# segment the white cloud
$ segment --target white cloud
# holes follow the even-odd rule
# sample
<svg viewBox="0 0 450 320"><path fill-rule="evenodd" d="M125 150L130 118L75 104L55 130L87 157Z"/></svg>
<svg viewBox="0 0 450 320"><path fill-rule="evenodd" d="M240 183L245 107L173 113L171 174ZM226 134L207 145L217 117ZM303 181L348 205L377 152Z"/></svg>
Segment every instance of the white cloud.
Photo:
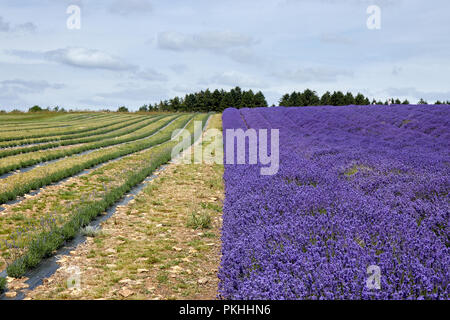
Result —
<svg viewBox="0 0 450 320"><path fill-rule="evenodd" d="M392 74L396 76L400 74L403 70L403 68L402 67L394 66L392 69Z"/></svg>
<svg viewBox="0 0 450 320"><path fill-rule="evenodd" d="M261 88L266 86L266 84L258 78L250 75L235 71L228 71L226 72L218 73L208 78L204 78L199 81L199 84L205 85L207 86L213 84L224 85L233 87L235 86L248 87Z"/></svg>
<svg viewBox="0 0 450 320"><path fill-rule="evenodd" d="M21 92L26 93L40 92L47 89L61 89L65 87L63 84L51 84L45 80L39 81L27 80L17 79L12 80L6 80L0 81L1 90L17 90Z"/></svg>
<svg viewBox="0 0 450 320"><path fill-rule="evenodd" d="M254 54L252 50L248 48L234 48L236 49L231 49L227 52L223 53L225 54L235 61L240 63L247 64L259 64L262 62L260 58Z"/></svg>
<svg viewBox="0 0 450 320"><path fill-rule="evenodd" d="M91 106L115 107L121 105L125 105L131 109L135 109L140 105L149 103L153 101L160 101L168 98L168 92L164 87L158 86L148 86L150 87L128 88L110 92L97 93L92 99L80 99L78 102Z"/></svg>
<svg viewBox="0 0 450 320"><path fill-rule="evenodd" d="M10 50L5 52L6 53L26 59L39 60L45 60L52 61L71 66L80 68L93 69L105 69L114 71L131 70L136 69L136 67L130 64L125 63L123 60L100 50L90 49L79 47L69 47L67 48L58 49L47 51Z"/></svg>
<svg viewBox="0 0 450 320"><path fill-rule="evenodd" d="M137 71L135 74L136 77L139 78L150 81L167 81L168 79L169 78L165 75L153 69L149 69L151 68L141 71Z"/></svg>
<svg viewBox="0 0 450 320"><path fill-rule="evenodd" d="M45 52L45 55L48 59L76 67L84 68L101 69L113 70L117 71L134 69L135 67L126 63L119 58L113 56L107 53L97 50L73 47L63 49L59 49Z"/></svg>
<svg viewBox="0 0 450 320"><path fill-rule="evenodd" d="M0 32L9 32L10 30L10 24L2 19L4 18L0 16Z"/></svg>
<svg viewBox="0 0 450 320"><path fill-rule="evenodd" d="M4 18L0 16L0 32L24 33L33 33L37 31L37 27L34 23L30 22L28 22L20 24L13 26L8 22L3 19Z"/></svg>
<svg viewBox="0 0 450 320"><path fill-rule="evenodd" d="M188 70L188 66L184 64L178 63L180 64L174 64L170 66L170 70L171 69L175 72L181 74L187 71Z"/></svg>
<svg viewBox="0 0 450 320"><path fill-rule="evenodd" d="M169 50L179 51L192 50L206 50L213 51L239 47L245 47L250 46L256 42L251 37L238 33L227 31L222 32L209 32L194 34L185 34L177 32L163 32L158 34L158 38L157 40L159 48Z"/></svg>
<svg viewBox="0 0 450 320"><path fill-rule="evenodd" d="M0 106L9 108L7 101L13 102L17 104L24 104L23 97L30 94L40 94L45 91L49 89L53 89L58 90L67 87L63 84L53 84L48 82L44 80L36 81L38 80L30 80L14 79L12 80L6 80L0 81Z"/></svg>
<svg viewBox="0 0 450 320"><path fill-rule="evenodd" d="M316 81L321 82L333 82L338 80L338 77L344 76L347 77L351 77L353 74L353 72L334 68L324 67L308 67L292 70L287 70L283 72L274 72L273 75L278 78L286 80L304 83L305 82L312 82Z"/></svg>
<svg viewBox="0 0 450 320"><path fill-rule="evenodd" d="M258 42L251 37L240 33L228 31L222 31L218 32L206 32L194 34L186 34L178 32L162 32L157 35L157 44L160 49L182 52L183 51L192 51L201 50L227 56L237 62L244 63L254 63L258 61L250 48Z"/></svg>
<svg viewBox="0 0 450 320"><path fill-rule="evenodd" d="M40 61L50 61L55 62L73 67L92 70L101 69L113 71L122 71L127 72L130 78L149 81L168 81L168 77L164 74L151 68L141 69L140 67L133 65L127 63L120 58L105 52L97 50L77 47L71 47L67 48L59 49L41 52L37 51L17 50L7 50L6 53L12 55L25 59Z"/></svg>
<svg viewBox="0 0 450 320"><path fill-rule="evenodd" d="M153 9L152 4L147 0L117 0L109 7L109 11L114 14L118 14L123 16L127 16L133 14L142 14L151 12Z"/></svg>
<svg viewBox="0 0 450 320"><path fill-rule="evenodd" d="M184 94L196 92L206 89L202 86L199 86L191 84L177 84L171 89L174 91L178 94L180 93Z"/></svg>
<svg viewBox="0 0 450 320"><path fill-rule="evenodd" d="M28 23L22 23L24 24L17 25L16 29L20 32L29 33L33 33L37 31L37 27L34 23L30 22L26 22Z"/></svg>
<svg viewBox="0 0 450 320"><path fill-rule="evenodd" d="M349 45L354 44L354 40L346 36L338 34L332 33L325 33L320 36L320 41L324 43L336 44Z"/></svg>
<svg viewBox="0 0 450 320"><path fill-rule="evenodd" d="M405 88L389 88L385 90L388 96L395 97L399 97L403 98L408 97L419 99L422 98L431 102L435 102L435 100L450 101L450 91L444 92L428 92L422 91L412 87L407 87Z"/></svg>

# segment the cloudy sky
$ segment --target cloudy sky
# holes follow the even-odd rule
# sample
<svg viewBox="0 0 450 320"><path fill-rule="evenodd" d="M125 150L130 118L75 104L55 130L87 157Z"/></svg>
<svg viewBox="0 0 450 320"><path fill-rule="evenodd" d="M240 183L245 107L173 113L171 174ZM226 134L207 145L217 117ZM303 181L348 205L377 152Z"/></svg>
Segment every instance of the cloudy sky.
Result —
<svg viewBox="0 0 450 320"><path fill-rule="evenodd" d="M1 0L0 5L0 109L27 108L35 104L71 108L114 109L123 104L137 110L140 105L203 89L230 88L238 85L246 89L262 90L270 104L276 104L282 94L295 90L313 89L320 93L336 90L361 92L372 98L383 99L393 95L415 102L422 97L429 100L450 99L450 1L443 0L182 0ZM381 29L369 29L367 7L377 5L381 10ZM66 12L71 4L80 7L80 29L69 29L67 25L73 13ZM71 19L68 25L74 26L77 20Z"/></svg>

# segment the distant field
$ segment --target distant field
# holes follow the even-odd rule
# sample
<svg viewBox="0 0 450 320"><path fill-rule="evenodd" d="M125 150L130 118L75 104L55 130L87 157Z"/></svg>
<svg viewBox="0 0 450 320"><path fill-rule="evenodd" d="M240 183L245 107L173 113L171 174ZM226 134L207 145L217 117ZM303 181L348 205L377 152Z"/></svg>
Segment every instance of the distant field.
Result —
<svg viewBox="0 0 450 320"><path fill-rule="evenodd" d="M9 276L20 277L69 239L74 237L82 226L86 225L90 220L103 212L129 190L170 159L172 149L177 142L171 141L172 131L184 128L192 132L195 120L206 124L209 114L160 114L81 113L72 114L0 115L0 252L2 259L0 263L0 271L6 268Z"/></svg>

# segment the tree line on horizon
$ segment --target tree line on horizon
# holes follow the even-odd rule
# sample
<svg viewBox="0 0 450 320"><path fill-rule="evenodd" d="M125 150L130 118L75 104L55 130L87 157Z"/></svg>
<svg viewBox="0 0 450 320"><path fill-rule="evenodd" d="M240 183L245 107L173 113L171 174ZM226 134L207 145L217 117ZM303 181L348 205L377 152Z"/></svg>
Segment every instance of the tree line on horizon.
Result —
<svg viewBox="0 0 450 320"><path fill-rule="evenodd" d="M169 100L165 100L153 105L144 105L139 110L140 112L151 111L172 111L195 112L223 112L227 107L244 108L268 107L264 94L260 91L254 94L252 90L247 91L243 91L240 87L236 87L228 92L223 90L216 90L212 92L208 90L192 94L188 94L183 98L176 97ZM345 94L340 91L335 91L332 93L328 91L319 97L315 91L307 89L302 92L294 92L283 95L279 102L279 106L292 107L329 105L335 106L356 105L369 105L374 104L378 105L399 104L411 104L408 100L401 101L400 99L389 99L384 102L366 97L361 93L354 95L349 91ZM435 104L450 104L450 101L442 102L438 100ZM423 99L419 99L418 104L429 104ZM122 107L119 111L126 112L126 107Z"/></svg>
<svg viewBox="0 0 450 320"><path fill-rule="evenodd" d="M184 98L178 96L168 100L161 101L155 104L143 105L139 110L140 112L153 111L191 112L222 112L227 108L231 106L238 108L246 108L267 107L268 104L264 95L261 91L254 93L251 89L247 91L243 90L239 87L235 87L229 91L215 89L212 93L209 89L202 91L185 95Z"/></svg>
<svg viewBox="0 0 450 320"><path fill-rule="evenodd" d="M387 100L384 102L366 97L361 93L354 95L350 92L344 93L340 91L335 91L332 93L328 91L319 97L315 91L307 89L302 92L295 92L284 94L279 101L279 105L289 107L312 106L321 106L330 105L335 106L358 105L384 105L395 104L399 105L402 104L406 105L411 103L407 100L401 101L402 100L392 98ZM417 104L422 105L428 104L428 102L421 98ZM435 104L450 104L450 101L442 102L438 100Z"/></svg>
<svg viewBox="0 0 450 320"><path fill-rule="evenodd" d="M203 90L199 92L187 94L183 97L176 97L153 104L145 104L139 108L138 112L152 112L156 111L171 112L223 112L227 107L244 108L269 107L267 101L263 93L259 91L255 93L251 90L246 91L237 86L229 91L219 90L210 91L209 89ZM334 91L332 94L329 90L319 97L316 91L306 89L302 92L295 91L283 95L279 101L279 106L291 107L316 106L330 105L335 106L358 105L366 105L411 104L408 100L401 101L400 99L389 99L385 101L370 99L361 93L355 95L349 92ZM28 109L28 112L67 112L64 108L54 107L44 109L36 105ZM126 106L122 106L117 109L117 112L130 112ZM435 104L450 104L450 101L442 101L437 100ZM424 99L420 99L417 104L429 104ZM13 109L12 113L18 113L23 111ZM100 111L112 112L111 110L105 109ZM7 111L0 110L0 114Z"/></svg>

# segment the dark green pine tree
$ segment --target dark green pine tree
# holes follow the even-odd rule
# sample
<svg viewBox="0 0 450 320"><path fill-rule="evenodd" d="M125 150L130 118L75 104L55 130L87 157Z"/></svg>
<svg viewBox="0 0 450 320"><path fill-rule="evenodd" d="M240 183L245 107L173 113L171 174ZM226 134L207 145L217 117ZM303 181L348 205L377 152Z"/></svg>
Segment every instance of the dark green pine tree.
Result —
<svg viewBox="0 0 450 320"><path fill-rule="evenodd" d="M38 112L43 111L42 108L37 105L34 106L30 108L29 108L28 112ZM117 111L120 112L122 111ZM128 112L127 110L126 112Z"/></svg>
<svg viewBox="0 0 450 320"><path fill-rule="evenodd" d="M194 111L196 106L196 96L193 94L186 94L183 105L182 110L185 112Z"/></svg>
<svg viewBox="0 0 450 320"><path fill-rule="evenodd" d="M244 91L242 95L241 103L240 107L243 108L253 108L254 106L254 94L252 90L248 90L250 91Z"/></svg>
<svg viewBox="0 0 450 320"><path fill-rule="evenodd" d="M331 97L331 93L328 91L326 92L322 95L322 96L320 100L320 104L324 106L328 105L332 105Z"/></svg>
<svg viewBox="0 0 450 320"><path fill-rule="evenodd" d="M139 112L148 112L149 110L148 106L144 104L144 105L139 108Z"/></svg>
<svg viewBox="0 0 450 320"><path fill-rule="evenodd" d="M207 111L211 109L213 103L213 99L211 91L208 89L204 92L203 101L201 112L209 112Z"/></svg>
<svg viewBox="0 0 450 320"><path fill-rule="evenodd" d="M293 106L297 106L295 107L302 106L306 106L307 104L307 103L304 98L303 94L300 92L294 92L291 94L290 101L290 105Z"/></svg>
<svg viewBox="0 0 450 320"><path fill-rule="evenodd" d="M301 97L302 95L303 104L306 106L313 106L318 105L320 104L320 100L315 91L309 90L311 89L307 89L302 93Z"/></svg>
<svg viewBox="0 0 450 320"><path fill-rule="evenodd" d="M175 97L169 101L170 107L170 111L179 112L181 111L181 101L179 97L177 96Z"/></svg>
<svg viewBox="0 0 450 320"><path fill-rule="evenodd" d="M345 105L344 96L344 94L340 91L335 91L331 96L331 104L334 106L341 106Z"/></svg>
<svg viewBox="0 0 450 320"><path fill-rule="evenodd" d="M122 106L118 108L117 112L129 112L128 108L124 106Z"/></svg>
<svg viewBox="0 0 450 320"><path fill-rule="evenodd" d="M268 107L268 104L263 93L260 91L258 91L254 96L254 106L257 107Z"/></svg>
<svg viewBox="0 0 450 320"><path fill-rule="evenodd" d="M233 98L231 93L225 92L223 97L220 103L220 112L223 112L226 108L235 107Z"/></svg>
<svg viewBox="0 0 450 320"><path fill-rule="evenodd" d="M171 111L170 108L171 110L169 102L166 100L165 99L162 103L162 110L165 111Z"/></svg>
<svg viewBox="0 0 450 320"><path fill-rule="evenodd" d="M239 108L241 105L242 95L242 91L240 87L235 87L237 88L231 89L230 93L233 100L233 106L236 106L234 107Z"/></svg>
<svg viewBox="0 0 450 320"><path fill-rule="evenodd" d="M355 99L352 93L351 92L347 92L344 98L345 104L346 105L354 105L355 103Z"/></svg>
<svg viewBox="0 0 450 320"><path fill-rule="evenodd" d="M286 95L283 95L279 102L279 106L285 106L285 107L289 106L290 96L289 94L284 94Z"/></svg>
<svg viewBox="0 0 450 320"><path fill-rule="evenodd" d="M364 105L365 103L365 98L363 94L359 93L358 93L355 98L355 104L358 105Z"/></svg>
<svg viewBox="0 0 450 320"><path fill-rule="evenodd" d="M197 100L196 108L195 112L202 112L205 108L206 110L205 101L205 91L201 91L196 94Z"/></svg>
<svg viewBox="0 0 450 320"><path fill-rule="evenodd" d="M295 106L299 106L299 104L298 93L294 91L294 92L291 93L288 101L288 106L292 107Z"/></svg>
<svg viewBox="0 0 450 320"><path fill-rule="evenodd" d="M219 112L221 100L222 100L223 93L223 89L222 92L217 89L213 91L211 101L211 107L209 111Z"/></svg>

